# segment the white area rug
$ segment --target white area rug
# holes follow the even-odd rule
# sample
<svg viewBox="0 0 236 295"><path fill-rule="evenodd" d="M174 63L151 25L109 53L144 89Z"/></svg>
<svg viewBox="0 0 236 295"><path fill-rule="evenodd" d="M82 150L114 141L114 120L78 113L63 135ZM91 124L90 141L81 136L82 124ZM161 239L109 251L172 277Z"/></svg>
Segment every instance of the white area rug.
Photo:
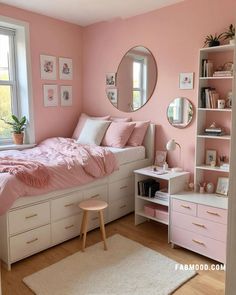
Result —
<svg viewBox="0 0 236 295"><path fill-rule="evenodd" d="M78 252L46 268L23 279L24 283L37 295L165 295L170 294L180 286L196 274L194 271L175 270L175 266L176 262L138 243L119 235L115 235L107 239L108 245L108 251L103 251L103 244L100 242L90 247L86 248L85 252Z"/></svg>

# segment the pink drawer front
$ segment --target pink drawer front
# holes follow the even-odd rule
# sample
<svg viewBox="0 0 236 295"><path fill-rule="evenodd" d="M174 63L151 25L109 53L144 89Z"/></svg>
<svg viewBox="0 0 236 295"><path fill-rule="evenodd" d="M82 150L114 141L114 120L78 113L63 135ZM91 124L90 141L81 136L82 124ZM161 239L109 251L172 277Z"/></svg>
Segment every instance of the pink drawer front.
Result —
<svg viewBox="0 0 236 295"><path fill-rule="evenodd" d="M186 214L193 216L196 216L197 214L197 205L194 203L189 202L175 199L173 199L172 202L172 210L175 211Z"/></svg>
<svg viewBox="0 0 236 295"><path fill-rule="evenodd" d="M213 221L218 223L227 224L227 210L212 207L203 205L198 205L198 217L200 217L208 220Z"/></svg>
<svg viewBox="0 0 236 295"><path fill-rule="evenodd" d="M184 229L185 229L194 233L200 234L206 237L212 238L219 241L226 242L227 231L227 227L226 225L213 222L203 219L196 217L190 216L180 213L176 212L172 212L171 218L171 222L172 226L178 227Z"/></svg>
<svg viewBox="0 0 236 295"><path fill-rule="evenodd" d="M213 259L222 263L225 263L226 257L226 244L222 242L214 240L192 232L182 229L173 226L171 229L171 242L178 245L198 253Z"/></svg>

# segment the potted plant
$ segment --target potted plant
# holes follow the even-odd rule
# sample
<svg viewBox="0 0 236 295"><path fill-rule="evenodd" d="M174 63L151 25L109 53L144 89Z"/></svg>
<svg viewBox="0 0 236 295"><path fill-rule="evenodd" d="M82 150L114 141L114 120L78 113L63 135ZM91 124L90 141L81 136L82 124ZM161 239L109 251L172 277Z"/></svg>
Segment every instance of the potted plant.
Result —
<svg viewBox="0 0 236 295"><path fill-rule="evenodd" d="M235 28L232 23L231 25L230 23L230 25L227 30L228 31L225 31L222 35L224 39L225 40L230 39L230 44L233 45L235 44Z"/></svg>
<svg viewBox="0 0 236 295"><path fill-rule="evenodd" d="M24 136L24 131L26 127L26 117L24 116L20 119L18 118L14 115L12 115L12 120L14 121L8 121L4 119L0 119L3 121L7 124L11 126L12 126L13 138L14 143L18 145L23 144Z"/></svg>
<svg viewBox="0 0 236 295"><path fill-rule="evenodd" d="M222 37L223 33L218 35L217 36L216 32L214 36L210 34L210 35L207 36L204 43L204 47L208 45L208 47L210 47L219 46L220 44L220 40Z"/></svg>

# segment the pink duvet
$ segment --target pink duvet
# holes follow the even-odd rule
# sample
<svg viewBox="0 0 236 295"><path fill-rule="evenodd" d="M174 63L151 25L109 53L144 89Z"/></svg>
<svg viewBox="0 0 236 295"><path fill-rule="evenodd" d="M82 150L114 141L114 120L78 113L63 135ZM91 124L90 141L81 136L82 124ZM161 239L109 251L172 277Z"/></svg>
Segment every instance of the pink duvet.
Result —
<svg viewBox="0 0 236 295"><path fill-rule="evenodd" d="M0 157L2 158L6 157L29 161L38 161L46 166L50 176L50 180L48 185L42 188L31 187L25 184L14 176L7 173L0 173L0 215L6 212L12 205L17 198L25 196L41 195L56 190L64 189L89 183L95 179L103 177L110 174L119 168L113 153L103 147L77 144L74 139L58 138L51 138L44 141L35 148L22 151L12 151L14 150L0 152Z"/></svg>

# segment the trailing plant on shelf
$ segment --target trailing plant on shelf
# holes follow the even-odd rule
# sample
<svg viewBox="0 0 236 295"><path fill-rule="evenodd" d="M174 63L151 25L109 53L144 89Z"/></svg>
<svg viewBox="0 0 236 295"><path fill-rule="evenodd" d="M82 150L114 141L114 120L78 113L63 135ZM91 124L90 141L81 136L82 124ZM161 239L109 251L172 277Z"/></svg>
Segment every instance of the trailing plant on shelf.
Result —
<svg viewBox="0 0 236 295"><path fill-rule="evenodd" d="M220 40L222 37L223 33L222 33L218 35L217 36L216 32L214 36L210 34L211 35L207 35L207 36L204 43L204 47L208 45L208 47L210 47L219 46L220 44Z"/></svg>
<svg viewBox="0 0 236 295"><path fill-rule="evenodd" d="M26 127L27 121L25 116L24 116L21 118L20 119L18 118L14 115L12 115L12 121L9 121L5 119L1 118L1 120L12 127L13 139L15 144L23 144L24 135L24 131Z"/></svg>
<svg viewBox="0 0 236 295"><path fill-rule="evenodd" d="M228 31L223 32L222 35L224 40L230 39L230 44L232 44L232 46L235 42L235 28L232 23L231 25L230 23L230 25L227 30Z"/></svg>

